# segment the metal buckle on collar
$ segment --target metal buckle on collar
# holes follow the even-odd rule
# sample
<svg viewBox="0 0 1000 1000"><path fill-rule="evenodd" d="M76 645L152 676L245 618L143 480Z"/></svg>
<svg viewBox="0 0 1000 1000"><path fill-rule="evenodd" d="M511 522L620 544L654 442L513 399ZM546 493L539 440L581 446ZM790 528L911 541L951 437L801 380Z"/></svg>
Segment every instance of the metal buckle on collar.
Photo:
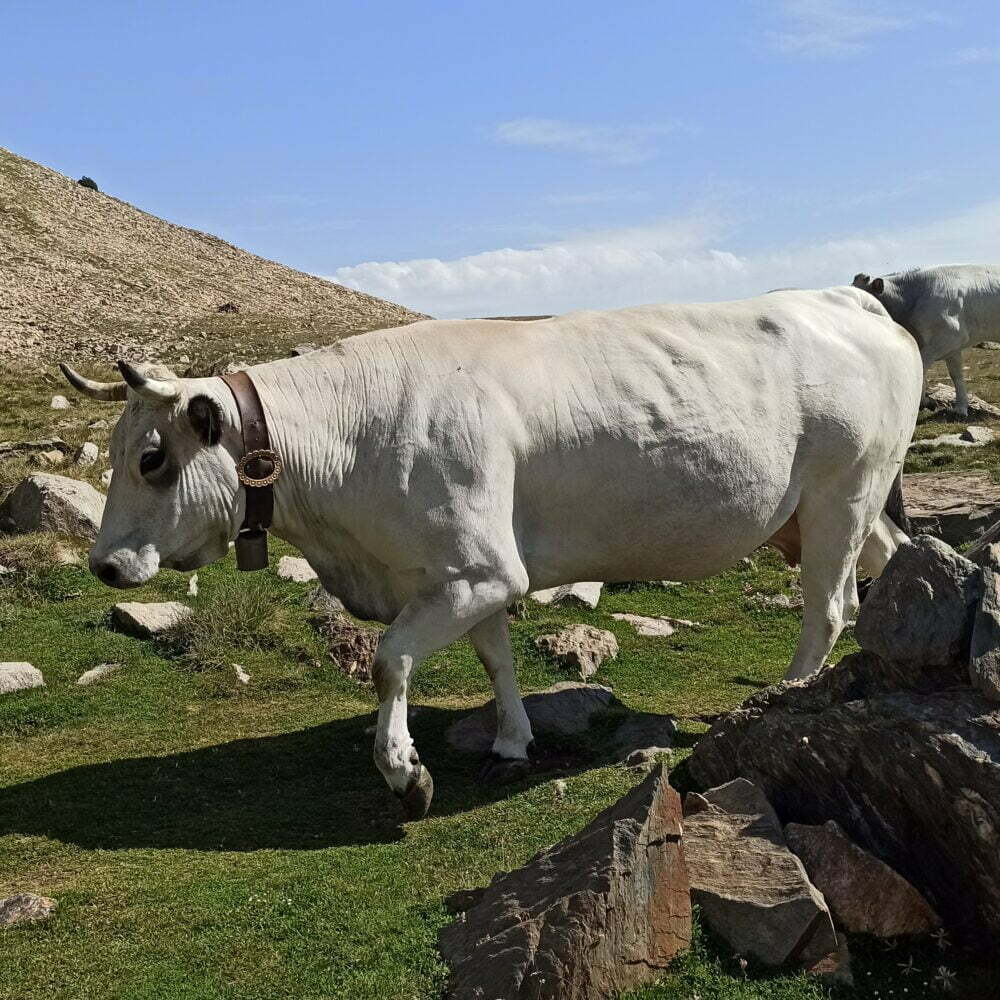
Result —
<svg viewBox="0 0 1000 1000"><path fill-rule="evenodd" d="M244 487L259 488L271 486L279 477L284 469L280 458L276 452L270 449L261 449L247 453L237 462L236 469L239 481ZM269 474L261 478L254 478L249 475L246 470L248 463L259 460L271 462L273 468Z"/></svg>

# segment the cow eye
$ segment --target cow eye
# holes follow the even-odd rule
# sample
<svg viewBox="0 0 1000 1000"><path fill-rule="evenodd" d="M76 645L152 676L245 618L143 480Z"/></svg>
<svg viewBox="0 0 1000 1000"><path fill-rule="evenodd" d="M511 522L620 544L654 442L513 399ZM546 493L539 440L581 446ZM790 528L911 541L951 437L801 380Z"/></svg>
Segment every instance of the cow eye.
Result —
<svg viewBox="0 0 1000 1000"><path fill-rule="evenodd" d="M166 457L166 453L164 449L160 448L146 450L141 456L140 461L140 473L145 476L150 473L154 472L162 466Z"/></svg>

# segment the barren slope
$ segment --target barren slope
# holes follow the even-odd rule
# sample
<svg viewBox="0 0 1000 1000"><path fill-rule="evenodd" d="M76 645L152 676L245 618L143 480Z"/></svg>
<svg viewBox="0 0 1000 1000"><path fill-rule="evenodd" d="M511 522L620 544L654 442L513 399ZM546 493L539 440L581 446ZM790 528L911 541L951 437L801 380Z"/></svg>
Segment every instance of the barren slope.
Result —
<svg viewBox="0 0 1000 1000"><path fill-rule="evenodd" d="M158 357L171 362L184 353L201 353L207 340L239 350L270 344L276 354L284 344L300 341L328 342L346 334L413 322L420 314L266 260L203 233L172 224L108 195L83 188L73 180L0 148L0 358L47 362L59 356L106 361L119 356ZM231 302L239 307L239 315L218 315L218 306Z"/></svg>

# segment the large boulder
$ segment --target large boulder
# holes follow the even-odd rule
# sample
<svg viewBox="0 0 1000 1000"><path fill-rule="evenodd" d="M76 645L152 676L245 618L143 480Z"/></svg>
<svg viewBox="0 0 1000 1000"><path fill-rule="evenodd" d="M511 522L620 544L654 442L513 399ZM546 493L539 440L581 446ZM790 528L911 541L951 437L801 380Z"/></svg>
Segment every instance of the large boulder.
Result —
<svg viewBox="0 0 1000 1000"><path fill-rule="evenodd" d="M488 888L452 897L452 908L461 911L459 919L441 931L438 948L451 969L448 995L455 1000L549 1000L602 1000L660 977L677 954L690 945L691 907L681 834L680 800L661 767L577 834L536 855L520 870L496 876Z"/></svg>
<svg viewBox="0 0 1000 1000"><path fill-rule="evenodd" d="M22 662L5 662L0 664L0 694L4 694L41 687L45 685L42 673L30 663Z"/></svg>
<svg viewBox="0 0 1000 1000"><path fill-rule="evenodd" d="M55 474L36 473L23 479L0 506L0 530L15 533L24 533L40 531L52 531L92 540L96 539L104 512L105 497L88 483Z"/></svg>
<svg viewBox="0 0 1000 1000"><path fill-rule="evenodd" d="M694 749L689 765L694 779L709 786L743 776L760 786L784 822L818 824L834 819L850 837L916 886L959 938L974 946L993 950L1000 931L1000 867L997 863L997 845L1000 834L1000 709L968 685L965 667L899 665L864 652L851 655L804 683L782 684L756 693L741 708L717 721Z"/></svg>
<svg viewBox="0 0 1000 1000"><path fill-rule="evenodd" d="M535 641L536 647L559 664L577 672L582 681L594 675L605 660L617 658L619 647L616 637L609 631L583 624L575 624L562 629L559 633L540 635Z"/></svg>
<svg viewBox="0 0 1000 1000"><path fill-rule="evenodd" d="M534 733L558 736L571 736L585 732L590 726L592 716L605 711L617 703L610 688L596 684L568 681L558 683L547 689L527 695L522 700ZM491 700L479 710L458 720L450 726L446 734L449 743L456 749L471 753L485 753L491 749L496 733L496 701Z"/></svg>
<svg viewBox="0 0 1000 1000"><path fill-rule="evenodd" d="M975 614L970 650L969 673L971 684L992 702L1000 703L1000 543L991 543L977 557L982 573L982 597Z"/></svg>
<svg viewBox="0 0 1000 1000"><path fill-rule="evenodd" d="M739 778L704 793L689 793L684 806L684 846L690 875L692 896L710 927L740 955L751 955L767 966L796 965L811 966L837 950L838 938L822 894L812 885L800 860L786 847L779 820L761 790L747 780Z"/></svg>
<svg viewBox="0 0 1000 1000"><path fill-rule="evenodd" d="M854 636L861 648L886 660L912 665L965 665L968 659L975 606L981 591L981 575L977 566L938 539L924 535L903 543L871 587L858 615Z"/></svg>
<svg viewBox="0 0 1000 1000"><path fill-rule="evenodd" d="M928 934L940 925L940 919L920 893L894 870L852 842L836 822L831 820L822 825L787 824L784 831L787 844L802 862L811 881L822 894L838 926L849 932L869 934L881 938Z"/></svg>

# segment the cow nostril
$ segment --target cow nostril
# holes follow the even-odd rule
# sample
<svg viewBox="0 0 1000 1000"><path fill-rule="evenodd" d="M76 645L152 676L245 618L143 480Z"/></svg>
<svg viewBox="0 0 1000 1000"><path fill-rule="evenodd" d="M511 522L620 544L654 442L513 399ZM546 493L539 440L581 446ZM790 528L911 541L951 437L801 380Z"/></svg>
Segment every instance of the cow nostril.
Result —
<svg viewBox="0 0 1000 1000"><path fill-rule="evenodd" d="M96 574L101 581L107 585L113 585L117 579L118 573L117 569L112 563L103 563L97 570Z"/></svg>

